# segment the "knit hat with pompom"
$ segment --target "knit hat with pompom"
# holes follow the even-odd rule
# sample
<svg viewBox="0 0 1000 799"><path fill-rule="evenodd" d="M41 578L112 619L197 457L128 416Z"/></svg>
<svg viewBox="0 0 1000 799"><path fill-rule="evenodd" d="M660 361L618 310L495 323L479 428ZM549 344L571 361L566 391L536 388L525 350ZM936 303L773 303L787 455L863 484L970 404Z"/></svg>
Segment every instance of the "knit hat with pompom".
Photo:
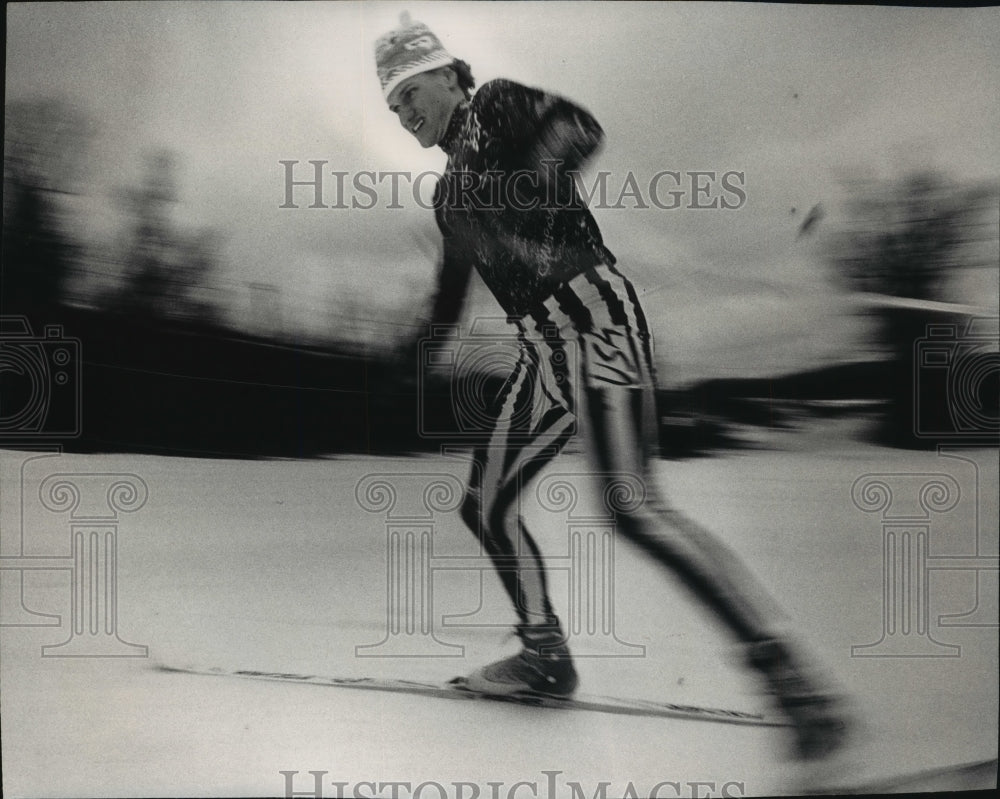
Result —
<svg viewBox="0 0 1000 799"><path fill-rule="evenodd" d="M423 23L411 21L408 12L403 12L400 16L400 27L387 33L379 38L375 45L376 68L383 94L386 99L400 83L413 75L451 65L456 60L444 48L439 39Z"/></svg>

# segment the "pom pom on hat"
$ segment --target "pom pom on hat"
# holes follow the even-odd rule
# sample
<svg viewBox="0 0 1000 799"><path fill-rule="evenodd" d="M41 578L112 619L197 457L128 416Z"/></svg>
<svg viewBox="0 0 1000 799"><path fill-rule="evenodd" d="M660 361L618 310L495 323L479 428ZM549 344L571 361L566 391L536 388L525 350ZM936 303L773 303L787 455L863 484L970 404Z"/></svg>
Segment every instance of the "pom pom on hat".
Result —
<svg viewBox="0 0 1000 799"><path fill-rule="evenodd" d="M376 69L381 84L383 95L386 99L400 83L413 75L451 65L455 59L446 51L438 38L423 23L411 21L407 11L400 14L400 27L385 34L376 41L375 47Z"/></svg>

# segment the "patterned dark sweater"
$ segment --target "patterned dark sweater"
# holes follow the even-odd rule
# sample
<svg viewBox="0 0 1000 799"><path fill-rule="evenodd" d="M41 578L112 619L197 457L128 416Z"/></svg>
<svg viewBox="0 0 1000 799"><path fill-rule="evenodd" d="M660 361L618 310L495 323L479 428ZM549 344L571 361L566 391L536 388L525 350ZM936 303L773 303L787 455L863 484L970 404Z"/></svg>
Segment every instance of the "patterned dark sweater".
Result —
<svg viewBox="0 0 1000 799"><path fill-rule="evenodd" d="M521 318L561 284L598 263L615 264L615 258L605 247L597 225L578 192L570 170L578 169L600 144L604 134L597 122L585 111L566 100L504 79L485 83L470 100L461 102L454 112L440 145L448 156L447 168L435 191L434 205L438 225L444 237L444 255L432 321L450 323L457 320L473 266L509 316Z"/></svg>

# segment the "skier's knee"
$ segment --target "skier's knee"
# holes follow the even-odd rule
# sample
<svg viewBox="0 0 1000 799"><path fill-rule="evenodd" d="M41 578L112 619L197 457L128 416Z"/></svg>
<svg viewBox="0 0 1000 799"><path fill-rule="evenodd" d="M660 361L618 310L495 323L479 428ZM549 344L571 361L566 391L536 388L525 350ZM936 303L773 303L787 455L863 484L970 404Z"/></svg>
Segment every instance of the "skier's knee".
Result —
<svg viewBox="0 0 1000 799"><path fill-rule="evenodd" d="M481 528L484 527L481 502L478 492L474 490L469 490L466 494L461 507L460 512L461 517L466 526L474 533L477 534L481 532Z"/></svg>
<svg viewBox="0 0 1000 799"><path fill-rule="evenodd" d="M484 521L493 535L503 535L510 538L518 525L518 511L516 503L499 503L494 503Z"/></svg>

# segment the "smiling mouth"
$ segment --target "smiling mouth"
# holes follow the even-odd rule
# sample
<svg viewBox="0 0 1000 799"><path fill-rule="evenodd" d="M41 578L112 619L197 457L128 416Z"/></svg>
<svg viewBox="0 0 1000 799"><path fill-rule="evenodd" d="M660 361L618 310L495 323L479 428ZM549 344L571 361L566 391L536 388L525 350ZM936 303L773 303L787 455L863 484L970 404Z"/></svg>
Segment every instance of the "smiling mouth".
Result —
<svg viewBox="0 0 1000 799"><path fill-rule="evenodd" d="M419 118L416 123L412 125L410 129L413 134L416 134L423 125L426 119L423 118Z"/></svg>

